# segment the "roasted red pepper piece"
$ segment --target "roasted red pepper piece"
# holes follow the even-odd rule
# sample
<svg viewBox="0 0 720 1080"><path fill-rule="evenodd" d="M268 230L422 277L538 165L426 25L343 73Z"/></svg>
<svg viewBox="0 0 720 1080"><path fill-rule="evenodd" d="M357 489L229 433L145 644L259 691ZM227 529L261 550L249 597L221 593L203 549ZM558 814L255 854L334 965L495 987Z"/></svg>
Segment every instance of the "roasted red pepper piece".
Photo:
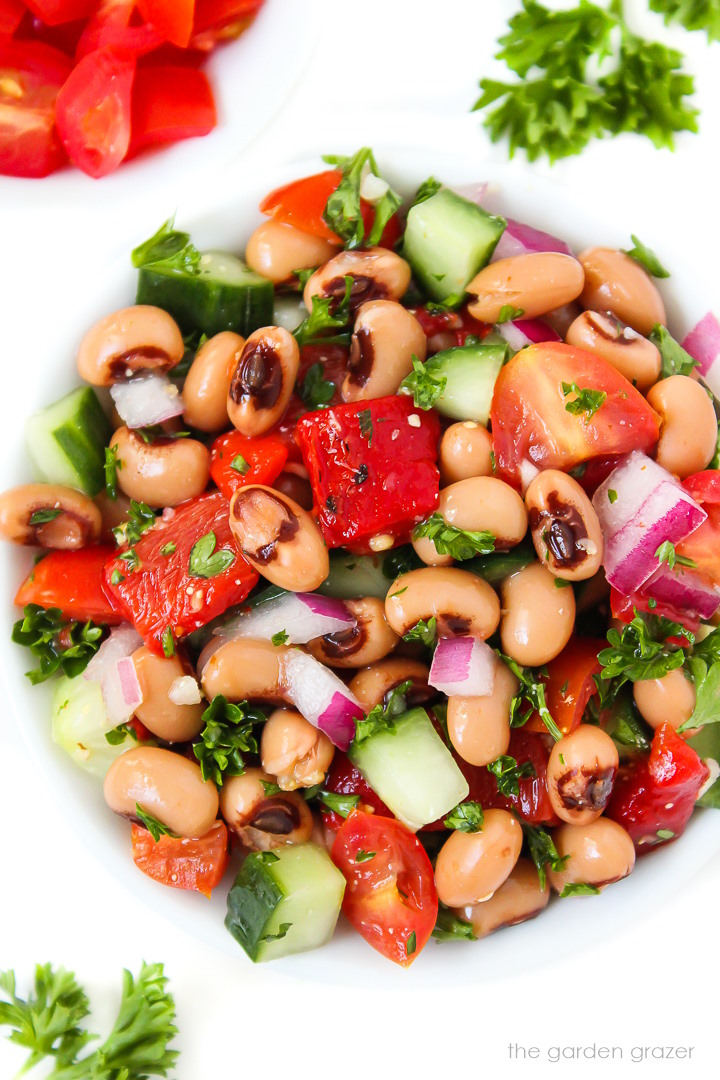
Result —
<svg viewBox="0 0 720 1080"><path fill-rule="evenodd" d="M519 765L529 761L533 766L536 775L519 779L519 794L506 796L498 791L496 777L484 766L471 766L456 755L456 759L470 787L469 800L478 801L485 808L495 808L518 812L524 821L533 824L559 824L550 803L547 785L547 765L552 741L550 736L528 732L523 728L512 730L507 754L515 758Z"/></svg>
<svg viewBox="0 0 720 1080"><path fill-rule="evenodd" d="M306 414L297 422L296 435L309 476L324 538L329 547L347 546L358 551L374 550L369 543L373 537L388 537L387 547L407 540L414 525L433 512L438 500L439 474L436 466L439 423L435 415L416 408L409 397L390 396L346 404Z"/></svg>
<svg viewBox="0 0 720 1080"><path fill-rule="evenodd" d="M157 524L145 532L134 546L135 558L129 562L116 556L107 562L104 572L106 589L126 618L134 625L152 651L160 655L172 648L174 642L206 624L232 606L242 602L257 582L258 576L238 550L229 527L229 502L220 492L213 492L184 503L158 520ZM216 537L215 553L227 548L235 555L234 561L219 573L206 577L189 574L189 562L192 545L212 531Z"/></svg>
<svg viewBox="0 0 720 1080"><path fill-rule="evenodd" d="M608 817L622 825L629 833L639 855L653 847L670 842L682 834L690 818L700 790L709 775L709 770L693 749L680 737L668 722L655 731L649 756L632 760L620 768L609 804L605 812Z"/></svg>
<svg viewBox="0 0 720 1080"><path fill-rule="evenodd" d="M272 485L282 471L288 456L288 451L283 441L279 438L271 435L251 439L237 431L231 431L220 436L212 443L210 469L212 478L217 486L228 499L241 487L251 484ZM232 465L241 457L249 468L244 473L242 461Z"/></svg>
<svg viewBox="0 0 720 1080"><path fill-rule="evenodd" d="M659 601L655 602L655 606L651 606L649 597L634 592L631 596L625 596L612 587L610 596L612 617L627 624L633 621L636 611L665 618L680 624L692 633L696 633L700 620L686 611L681 611L668 604ZM673 644L688 647L687 639L680 637L672 637L667 640Z"/></svg>
<svg viewBox="0 0 720 1080"><path fill-rule="evenodd" d="M388 817L395 816L368 784L358 769L350 762L345 753L336 751L324 784L325 790L334 793L359 796L358 809L368 812L373 812L379 816ZM335 831L340 828L344 819L339 813L323 808L322 813L324 824Z"/></svg>
<svg viewBox="0 0 720 1080"><path fill-rule="evenodd" d="M67 620L90 621L112 625L122 622L122 616L103 590L104 566L114 550L108 545L97 545L75 550L50 552L36 565L15 596L14 604L23 607L27 604L36 604L45 608L59 608Z"/></svg>

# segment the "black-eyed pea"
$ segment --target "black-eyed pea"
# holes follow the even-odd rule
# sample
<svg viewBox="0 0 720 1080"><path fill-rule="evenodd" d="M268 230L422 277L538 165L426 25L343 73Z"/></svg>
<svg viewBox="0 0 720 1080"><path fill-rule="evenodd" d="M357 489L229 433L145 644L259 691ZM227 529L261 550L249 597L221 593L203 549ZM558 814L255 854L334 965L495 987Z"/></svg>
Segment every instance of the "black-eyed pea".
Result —
<svg viewBox="0 0 720 1080"><path fill-rule="evenodd" d="M547 882L541 887L536 867L529 859L520 858L505 882L484 902L457 909L455 913L462 919L470 924L476 937L482 938L497 930L524 922L535 917L547 906L550 895L550 888Z"/></svg>
<svg viewBox="0 0 720 1080"><path fill-rule="evenodd" d="M439 899L446 906L456 908L477 904L488 898L506 881L520 857L523 836L520 824L512 814L504 810L493 809L485 811L481 831L469 833L454 830L437 855L435 881Z"/></svg>
<svg viewBox="0 0 720 1080"><path fill-rule="evenodd" d="M550 801L554 811L561 820L571 824L587 824L600 816L609 802L618 768L619 758L615 744L608 734L598 727L582 723L576 730L556 742L552 749L547 768L547 782Z"/></svg>
<svg viewBox="0 0 720 1080"><path fill-rule="evenodd" d="M500 616L500 605L496 594L490 585L473 573L453 567L426 567L411 571L398 577L389 588L385 603L387 621L398 636L403 636L421 620L436 619L438 637L449 637L468 634L486 640L497 628Z"/></svg>
<svg viewBox="0 0 720 1080"><path fill-rule="evenodd" d="M424 362L427 349L425 334L413 314L397 302L388 300L374 300L361 305L357 312L352 336L346 376L341 388L342 399L347 402L382 397L396 393L403 379L413 370L412 355Z"/></svg>
<svg viewBox="0 0 720 1080"><path fill-rule="evenodd" d="M198 671L206 697L210 700L221 694L231 701L255 700L282 701L285 693L281 686L280 662L289 649L285 646L274 646L271 641L242 638L226 641L216 637L201 654L198 663Z"/></svg>
<svg viewBox="0 0 720 1080"><path fill-rule="evenodd" d="M631 327L625 325L612 316L594 311L586 311L577 317L568 328L565 339L568 344L581 348L606 360L643 393L656 382L660 375L661 361L659 350L654 344Z"/></svg>
<svg viewBox="0 0 720 1080"><path fill-rule="evenodd" d="M326 263L337 251L338 246L323 238L304 231L292 225L270 219L260 224L251 235L246 247L245 259L249 267L276 285L291 281L298 270L313 268Z"/></svg>
<svg viewBox="0 0 720 1080"><path fill-rule="evenodd" d="M270 714L263 728L260 748L262 765L265 772L274 776L279 787L284 791L291 791L301 787L310 787L323 781L332 761L335 748L327 736L312 725L297 712L289 709L278 709Z"/></svg>
<svg viewBox="0 0 720 1080"><path fill-rule="evenodd" d="M534 667L547 663L560 653L572 635L575 618L575 602L571 586L555 587L556 578L538 562L534 562L504 580L502 587L502 616L500 631L503 651L520 665Z"/></svg>
<svg viewBox="0 0 720 1080"><path fill-rule="evenodd" d="M293 791L270 795L266 791L266 785L273 785L275 781L273 777L259 768L248 768L240 775L225 780L220 792L220 811L229 828L238 838L243 845L251 850L262 851L285 845L309 841L313 833L314 823L312 813L304 797Z"/></svg>
<svg viewBox="0 0 720 1080"><path fill-rule="evenodd" d="M183 387L184 419L188 425L205 432L216 432L228 427L227 399L232 378L245 344L245 339L232 331L224 331L208 339L198 350L189 370Z"/></svg>
<svg viewBox="0 0 720 1080"><path fill-rule="evenodd" d="M497 658L492 694L481 697L466 697L452 696L448 699L447 722L449 738L460 757L474 766L485 766L507 751L510 738L510 707L519 685L517 678L501 660Z"/></svg>
<svg viewBox="0 0 720 1080"><path fill-rule="evenodd" d="M398 635L389 627L385 614L385 603L376 597L366 597L355 600L345 600L345 606L349 613L356 621L353 627L314 639L307 644L308 649L315 658L331 667L346 668L356 668L376 663L393 651L399 640Z"/></svg>
<svg viewBox="0 0 720 1080"><path fill-rule="evenodd" d="M349 308L353 313L366 302L377 300L400 300L407 290L411 276L409 264L394 252L381 247L358 250L343 251L333 257L310 277L305 287L303 296L306 307L311 310L313 296L333 299L339 304L346 295L346 277L352 278L349 297Z"/></svg>
<svg viewBox="0 0 720 1080"><path fill-rule="evenodd" d="M72 488L62 485L34 483L16 487L0 494L0 538L16 544L27 545L37 545L45 548L71 550L86 546L99 538L102 522L100 510L88 496Z"/></svg>
<svg viewBox="0 0 720 1080"><path fill-rule="evenodd" d="M714 456L718 435L718 426L713 403L704 387L694 379L681 375L675 375L655 383L647 393L647 402L661 417L660 435L656 453L656 458L659 464L682 479L706 468Z"/></svg>
<svg viewBox="0 0 720 1080"><path fill-rule="evenodd" d="M161 657L151 652L145 645L132 654L132 659L141 689L143 701L135 710L135 715L148 730L162 740L171 743L192 740L203 727L202 717L205 705L198 692L198 701L192 704L178 704L172 700L173 690L180 680L189 676L179 656Z"/></svg>
<svg viewBox="0 0 720 1080"><path fill-rule="evenodd" d="M313 516L288 497L271 488L260 485L249 485L235 492L230 505L230 528L245 558L270 582L291 591L311 591L319 587L329 574L329 556L319 527Z"/></svg>
<svg viewBox="0 0 720 1080"><path fill-rule="evenodd" d="M218 794L216 786L211 780L203 781L199 766L188 758L169 750L155 747L139 746L126 751L115 760L106 774L103 790L105 801L113 812L138 822L137 807L149 814L177 835L187 837L200 837L205 835L215 822L218 811Z"/></svg>
<svg viewBox="0 0 720 1080"><path fill-rule="evenodd" d="M491 476L493 472L492 461L493 444L491 435L486 428L475 421L460 421L449 426L442 436L439 453L439 463L442 482L447 485L476 476Z"/></svg>
<svg viewBox="0 0 720 1080"><path fill-rule="evenodd" d="M390 694L407 681L411 684L406 695L408 707L423 704L436 696L436 691L428 685L429 668L420 661L404 657L391 657L359 670L349 684L349 688L367 713L380 704L387 705Z"/></svg>
<svg viewBox="0 0 720 1080"><path fill-rule="evenodd" d="M497 323L504 306L522 311L524 318L535 318L570 302L580 295L584 281L583 269L578 260L569 255L555 252L539 252L519 255L497 260L482 269L467 286L467 291L475 297L468 305L469 313L482 322Z"/></svg>
<svg viewBox="0 0 720 1080"><path fill-rule="evenodd" d="M262 435L279 422L286 410L296 381L300 357L298 344L292 334L281 327L265 327L254 332L247 339L232 374L226 400L227 414L234 427L249 438Z"/></svg>
<svg viewBox="0 0 720 1080"><path fill-rule="evenodd" d="M515 490L503 481L491 476L478 476L462 480L443 488L440 494L436 512L451 526L466 531L488 532L492 536L496 550L506 550L518 544L523 538L527 529L528 519L523 500ZM413 540L413 547L420 558L429 565L438 566L450 565L450 556L437 553L434 541L426 536Z"/></svg>
<svg viewBox="0 0 720 1080"><path fill-rule="evenodd" d="M549 469L540 472L528 486L525 497L534 547L541 564L557 577L566 580L585 580L594 576L601 567L603 554L603 538L599 520L590 500L576 480L560 470Z"/></svg>
<svg viewBox="0 0 720 1080"><path fill-rule="evenodd" d="M184 356L185 348L181 332L173 318L162 309L147 305L135 305L115 312L98 321L87 332L81 342L77 356L77 366L80 376L92 385L105 387L124 380L141 371L165 372L176 366Z"/></svg>
<svg viewBox="0 0 720 1080"><path fill-rule="evenodd" d="M601 816L588 824L582 825L566 824L553 831L552 838L560 857L567 860L560 870L547 869L551 887L560 894L567 885L584 884L600 889L629 875L635 865L635 851L632 839L624 828L612 820Z"/></svg>
<svg viewBox="0 0 720 1080"><path fill-rule="evenodd" d="M675 668L661 678L637 681L633 683L633 699L643 719L655 730L667 721L676 730L689 720L695 711L696 701L696 693L694 683L684 675L684 668ZM686 735L692 735L694 730L687 730Z"/></svg>
<svg viewBox="0 0 720 1080"><path fill-rule="evenodd" d="M312 509L314 501L312 489L303 466L293 463L288 463L288 465L273 482L272 487L283 495L287 496L304 509L308 511ZM297 471L302 468L302 472Z"/></svg>
<svg viewBox="0 0 720 1080"><path fill-rule="evenodd" d="M602 247L595 247L586 250L578 256L585 275L585 282L580 298L581 305L587 310L613 313L624 323L643 335L649 335L655 324L666 325L666 315L663 301L652 279L640 264L621 251Z"/></svg>
<svg viewBox="0 0 720 1080"><path fill-rule="evenodd" d="M139 434L121 426L113 435L109 443L116 451L118 487L130 498L154 507L172 507L202 494L208 483L210 475L210 453L203 443L191 438L159 437L147 443Z"/></svg>

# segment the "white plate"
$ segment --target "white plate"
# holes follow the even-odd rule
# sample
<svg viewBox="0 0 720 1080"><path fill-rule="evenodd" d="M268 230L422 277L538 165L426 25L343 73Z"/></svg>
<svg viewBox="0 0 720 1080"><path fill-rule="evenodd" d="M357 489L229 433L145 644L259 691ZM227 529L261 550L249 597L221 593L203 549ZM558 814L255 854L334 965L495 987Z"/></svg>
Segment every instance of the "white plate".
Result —
<svg viewBox="0 0 720 1080"><path fill-rule="evenodd" d="M478 944L438 945L431 941L408 975L382 959L344 925L326 948L274 963L273 971L322 982L346 982L350 972L357 985L395 980L404 990L476 982L521 972L613 935L614 930L638 919L662 896L683 885L720 847L719 819L712 810L697 812L682 840L642 859L631 877L595 897L555 902L536 920L497 934ZM671 325L680 335L707 310L714 298L703 294L704 278L698 267L700 253L687 250L686 238L658 237L623 217L622 207L592 208L578 193L563 189L519 166L488 166L468 153L458 158L426 150L376 150L380 165L397 186L409 194L430 173L451 184L486 179L492 183L497 205L511 215L566 238L576 250L596 242L625 246L631 230L640 232L646 243L661 248L663 261L673 268L672 286L660 283L669 303ZM212 901L157 886L136 870L130 856L127 824L107 812L98 784L74 767L67 756L49 741L48 687L31 688L22 674L30 662L26 650L5 646L1 663L8 697L32 755L66 809L70 825L122 885L198 939L234 955L241 966L250 962L223 928L225 889L217 890ZM0 489L27 479L22 437L23 418L34 408L49 403L76 383L72 358L80 336L96 318L134 299L133 274L127 259L83 281L72 281L58 299L73 302L50 336L33 337L30 317L22 365L16 364L2 413L3 448ZM258 219L257 202L270 188L321 167L318 161L305 162L230 184L224 190L204 188L196 206L180 206L177 221L200 246L240 250ZM31 554L3 545L0 555L0 610L6 636L9 630L12 594L31 562ZM127 236L127 251L145 236Z"/></svg>

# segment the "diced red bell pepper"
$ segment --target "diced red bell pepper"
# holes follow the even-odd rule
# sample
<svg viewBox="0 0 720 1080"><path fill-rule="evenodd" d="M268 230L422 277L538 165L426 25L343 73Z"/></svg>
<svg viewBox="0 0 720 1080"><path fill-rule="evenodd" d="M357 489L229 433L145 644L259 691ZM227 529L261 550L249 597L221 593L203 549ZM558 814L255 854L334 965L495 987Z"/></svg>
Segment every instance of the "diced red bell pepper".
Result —
<svg viewBox="0 0 720 1080"><path fill-rule="evenodd" d="M593 677L602 670L597 654L608 645L606 640L576 637L572 639L559 655L547 665L547 676L541 675L539 679L545 686L546 703L555 722L564 735L571 733L580 725L584 711L590 700L598 691ZM527 722L524 730L546 734L547 728L536 711Z"/></svg>
<svg viewBox="0 0 720 1080"><path fill-rule="evenodd" d="M695 751L680 737L668 722L658 728L653 738L649 755L637 758L620 767L609 804L605 812L608 817L622 825L630 835L639 854L675 839L683 832L691 816L699 792L709 775L708 768Z"/></svg>
<svg viewBox="0 0 720 1080"><path fill-rule="evenodd" d="M390 396L376 399L345 404L307 414L298 421L295 434L308 472L324 538L329 547L347 546L356 551L370 551L372 537L388 537L387 547L408 540L412 527L435 510L438 501L439 475L436 465L440 422L434 414L417 409L409 397Z"/></svg>
<svg viewBox="0 0 720 1080"><path fill-rule="evenodd" d="M31 603L46 608L59 608L66 619L84 622L88 620L109 625L119 624L122 620L122 616L111 599L105 593L102 585L105 564L114 551L109 545L97 545L75 550L51 552L38 562L15 596L14 603L21 607Z"/></svg>
<svg viewBox="0 0 720 1080"><path fill-rule="evenodd" d="M284 468L288 455L287 447L281 438L270 435L257 438L251 438L242 434L238 431L232 431L218 437L212 445L210 468L212 479L229 501L238 488L252 484L272 485ZM243 472L244 465L237 458L242 458L248 467L247 471Z"/></svg>
<svg viewBox="0 0 720 1080"><path fill-rule="evenodd" d="M173 643L206 624L232 606L242 602L257 582L259 576L248 564L237 548L229 526L229 503L221 492L211 492L180 505L143 534L134 546L135 559L128 561L116 556L107 561L104 572L105 587L119 609L143 637L148 647L159 655L168 654L174 647ZM195 543L212 531L215 537L215 554L225 549L235 557L226 569L204 577L190 571L190 554Z"/></svg>
<svg viewBox="0 0 720 1080"><path fill-rule="evenodd" d="M12 35L15 31L22 20L27 10L23 0L0 0L0 35Z"/></svg>

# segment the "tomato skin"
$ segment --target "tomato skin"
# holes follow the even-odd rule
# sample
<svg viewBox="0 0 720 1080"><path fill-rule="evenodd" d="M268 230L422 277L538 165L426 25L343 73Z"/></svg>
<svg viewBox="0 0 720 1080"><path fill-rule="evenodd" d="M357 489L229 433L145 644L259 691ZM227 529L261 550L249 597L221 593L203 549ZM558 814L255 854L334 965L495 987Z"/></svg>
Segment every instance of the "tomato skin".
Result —
<svg viewBox="0 0 720 1080"><path fill-rule="evenodd" d="M342 178L342 171L333 169L294 181L270 192L261 202L259 208L262 213L284 223L334 242L340 243L339 237L329 228L322 216L328 199L338 186Z"/></svg>
<svg viewBox="0 0 720 1080"><path fill-rule="evenodd" d="M195 0L137 0L137 7L144 20L156 28L165 40L182 48L187 46L192 35Z"/></svg>
<svg viewBox="0 0 720 1080"><path fill-rule="evenodd" d="M14 603L21 607L33 603L45 608L59 608L67 620L90 621L114 626L122 621L122 616L111 600L104 592L102 583L105 564L114 551L109 545L97 545L76 550L51 552L36 565L15 596Z"/></svg>
<svg viewBox="0 0 720 1080"><path fill-rule="evenodd" d="M432 865L420 842L404 825L394 819L382 818L356 810L351 813L338 832L331 851L332 860L345 877L347 884L342 909L349 921L371 946L387 958L404 967L409 967L429 940L437 918L438 900ZM361 852L376 852L372 858L358 862L356 857ZM408 940L415 934L415 948L408 957Z"/></svg>
<svg viewBox="0 0 720 1080"><path fill-rule="evenodd" d="M205 31L222 28L239 21L248 19L255 15L263 5L264 0L195 0L195 6L193 26L193 34L199 34Z"/></svg>
<svg viewBox="0 0 720 1080"><path fill-rule="evenodd" d="M288 455L288 449L282 439L271 435L258 438L250 438L237 431L232 431L218 437L212 444L210 468L212 479L228 500L232 498L235 491L250 484L272 485L284 468ZM247 473L243 474L232 468L232 462L238 455L242 456L250 467Z"/></svg>
<svg viewBox="0 0 720 1080"><path fill-rule="evenodd" d="M608 645L606 640L576 637L572 639L561 653L547 665L548 676L540 675L540 681L544 683L547 707L564 736L570 733L580 725L587 704L598 691L593 677L602 670L597 654ZM525 724L525 730L537 733L547 733L547 728L536 711Z"/></svg>
<svg viewBox="0 0 720 1080"><path fill-rule="evenodd" d="M85 18L90 15L95 4L96 0L25 0L26 6L47 25L52 26Z"/></svg>
<svg viewBox="0 0 720 1080"><path fill-rule="evenodd" d="M417 410L409 397L390 396L341 405L308 413L299 419L295 433L309 476L324 538L328 547L349 546L352 550L368 551L370 538L378 534L390 534L396 544L407 539L414 525L434 510L438 501L439 475L436 465L439 422L434 414ZM418 427L409 426L408 417L412 414L417 417ZM361 429L361 412L366 423L366 434Z"/></svg>
<svg viewBox="0 0 720 1080"><path fill-rule="evenodd" d="M67 160L55 127L55 105L60 89L70 74L72 66L70 59L59 50L42 42L6 41L0 40L0 174L30 178L43 177L60 168Z"/></svg>
<svg viewBox="0 0 720 1080"><path fill-rule="evenodd" d="M699 791L709 774L708 768L693 749L676 732L668 722L657 729L653 738L649 755L635 759L620 767L609 803L604 814L628 830L638 854L676 839L684 830L692 814ZM666 837L658 836L658 832L665 830L674 835Z"/></svg>
<svg viewBox="0 0 720 1080"><path fill-rule="evenodd" d="M74 69L58 95L56 107L56 123L60 137L71 161L93 178L100 178L115 170L126 155L130 140L130 118L132 85L135 72L135 60L117 49L108 46L96 50L83 57Z"/></svg>
<svg viewBox="0 0 720 1080"><path fill-rule="evenodd" d="M526 460L539 469L555 468L567 470L593 457L621 454L638 449L648 452L656 445L659 434L659 418L632 384L604 359L563 343L543 343L529 346L517 353L501 371L495 386L491 410L494 451L499 475L515 485L520 483L521 463ZM565 406L575 397L563 395L562 382L607 393L607 399L590 418L569 413Z"/></svg>
<svg viewBox="0 0 720 1080"><path fill-rule="evenodd" d="M176 641L206 624L232 606L242 602L257 582L258 576L237 549L229 525L229 503L220 492L213 492L185 502L143 534L134 546L139 563L137 570L128 573L127 563L116 557L108 559L104 571L105 589L118 608L143 637L148 647L158 655L163 655L162 636L169 626ZM190 553L195 542L211 531L216 535L216 551L227 548L236 554L235 560L227 569L210 578L191 576L188 568ZM163 556L161 549L171 541L177 545L173 552ZM123 579L113 584L112 577L116 570Z"/></svg>
<svg viewBox="0 0 720 1080"><path fill-rule="evenodd" d="M698 529L676 545L677 553L694 561L698 570L716 585L720 585L720 470L706 470L686 478L683 482L683 486L688 492L703 508L708 516Z"/></svg>
<svg viewBox="0 0 720 1080"><path fill-rule="evenodd" d="M143 873L161 884L179 889L196 891L210 898L212 891L221 881L228 863L228 833L225 824L218 819L206 835L198 839L162 835L156 842L148 830L136 824L132 824L132 838L133 858L136 865Z"/></svg>
<svg viewBox="0 0 720 1080"><path fill-rule="evenodd" d="M0 0L0 35L12 35L20 24L27 9L22 0Z"/></svg>
<svg viewBox="0 0 720 1080"><path fill-rule="evenodd" d="M148 146L179 141L183 139L207 135L217 125L217 115L212 90L204 72L192 68L168 65L137 68L133 85L131 112L131 135L130 154Z"/></svg>
<svg viewBox="0 0 720 1080"><path fill-rule="evenodd" d="M382 817L393 817L394 815L369 785L360 772L350 761L344 752L336 750L324 784L325 789L329 792L359 796L358 808L366 812L372 812ZM322 815L324 824L335 831L343 825L343 816L331 810L322 809Z"/></svg>
<svg viewBox="0 0 720 1080"><path fill-rule="evenodd" d="M483 807L503 809L517 812L523 820L531 824L555 825L559 823L550 803L547 784L547 765L550 753L551 737L517 728L512 730L507 754L514 757L519 765L530 760L535 770L535 776L519 779L519 795L504 796L498 791L496 777L485 767L472 766L455 757L471 789L467 799L480 802Z"/></svg>

